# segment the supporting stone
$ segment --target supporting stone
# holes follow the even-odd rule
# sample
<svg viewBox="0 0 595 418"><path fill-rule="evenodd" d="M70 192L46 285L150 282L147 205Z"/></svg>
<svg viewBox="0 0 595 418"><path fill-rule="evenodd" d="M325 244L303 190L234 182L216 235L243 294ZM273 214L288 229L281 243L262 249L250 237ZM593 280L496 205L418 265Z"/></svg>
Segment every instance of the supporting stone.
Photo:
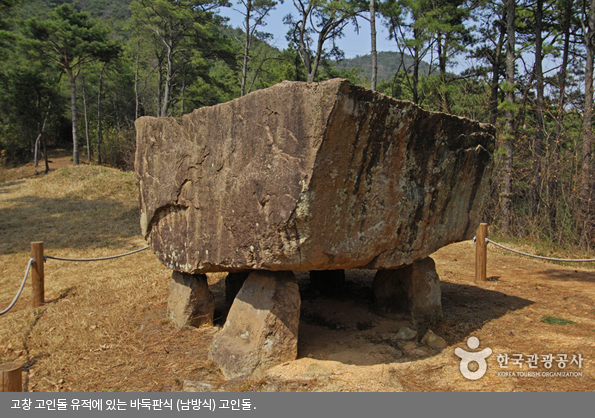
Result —
<svg viewBox="0 0 595 418"><path fill-rule="evenodd" d="M229 379L243 377L259 378L264 375L264 370L284 362L294 360L297 356L297 342L301 300L298 287L294 274L290 272L257 271L250 274L233 302L224 327L213 339L209 356L220 368L224 376Z"/></svg>
<svg viewBox="0 0 595 418"><path fill-rule="evenodd" d="M403 274L402 269L394 269L390 270L378 270L374 278L373 284L374 308L381 314L399 314L408 313L408 305L407 290L405 282L402 278Z"/></svg>
<svg viewBox="0 0 595 418"><path fill-rule="evenodd" d="M194 275L173 271L168 302L168 307L167 316L172 322L176 326L180 328L186 325L197 327L204 325L212 325L215 307L214 298L208 287L206 275L202 274Z"/></svg>
<svg viewBox="0 0 595 418"><path fill-rule="evenodd" d="M435 264L432 258L428 257L401 268L389 270L378 270L373 284L375 308L382 314L401 313L410 314L414 322L435 321L442 320L443 316L441 304L441 292L439 278L435 268Z"/></svg>
<svg viewBox="0 0 595 418"><path fill-rule="evenodd" d="M345 270L340 269L338 270L316 270L310 271L310 278L311 284L325 296L332 296L344 291L346 283L345 276Z"/></svg>
<svg viewBox="0 0 595 418"><path fill-rule="evenodd" d="M240 290L248 276L251 274L250 270L245 272L241 272L229 273L226 278L225 282L226 296L226 303L232 304L237 294Z"/></svg>

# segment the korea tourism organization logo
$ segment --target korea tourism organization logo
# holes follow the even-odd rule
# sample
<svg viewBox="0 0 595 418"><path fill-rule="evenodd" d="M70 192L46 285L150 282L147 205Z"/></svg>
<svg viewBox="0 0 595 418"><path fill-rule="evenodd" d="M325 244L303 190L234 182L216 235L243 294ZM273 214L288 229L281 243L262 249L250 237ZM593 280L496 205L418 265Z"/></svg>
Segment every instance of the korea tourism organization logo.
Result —
<svg viewBox="0 0 595 418"><path fill-rule="evenodd" d="M582 354L520 354L499 353L495 357L499 368L495 375L499 377L529 377L534 378L541 377L545 378L560 377L583 377L582 364L584 359ZM461 359L459 367L461 373L467 380L479 380L487 373L488 367L487 359L494 353L491 348L487 347L479 351L470 351L460 348L454 349L454 354ZM467 341L467 347L472 350L478 349L480 345L479 338L471 336ZM472 371L470 366L473 362L477 364L477 369Z"/></svg>
<svg viewBox="0 0 595 418"><path fill-rule="evenodd" d="M488 347L478 352L469 352L460 348L455 348L455 354L461 358L460 367L461 372L464 377L470 380L477 380L483 377L487 370L487 364L486 360L492 353L492 349ZM467 346L471 349L477 349L480 344L479 339L475 337L470 337L467 341ZM479 365L477 371L472 371L468 368L471 362L475 362Z"/></svg>

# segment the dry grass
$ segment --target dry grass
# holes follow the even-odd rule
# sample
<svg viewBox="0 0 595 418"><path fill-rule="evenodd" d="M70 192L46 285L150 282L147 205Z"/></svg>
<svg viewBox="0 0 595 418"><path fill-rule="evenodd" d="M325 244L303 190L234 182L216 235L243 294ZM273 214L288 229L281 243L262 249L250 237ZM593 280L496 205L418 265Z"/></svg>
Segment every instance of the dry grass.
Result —
<svg viewBox="0 0 595 418"><path fill-rule="evenodd" d="M10 313L0 318L0 357L2 362L16 360L25 363L28 374L25 383L29 390L62 390L85 391L120 390L176 390L175 378L164 380L164 376L186 377L201 371L202 364L207 366L205 346L196 343L203 341L208 346L209 338L196 338L211 331L191 329L178 330L164 319L170 272L158 262L150 252L146 251L129 257L97 263L77 263L48 260L46 264L46 305L38 310L30 310L30 286L26 287L19 301ZM67 257L100 257L124 252L146 245L139 233L137 194L133 174L102 167L82 166L74 168L62 168L48 175L33 179L22 179L0 185L0 230L3 238L0 244L0 306L6 307L18 288L28 258L31 241L44 240L46 254ZM142 355L143 361L135 361Z"/></svg>
<svg viewBox="0 0 595 418"><path fill-rule="evenodd" d="M595 390L595 271L587 269L577 269L516 257L490 246L488 257L488 275L494 279L485 283L474 284L474 250L471 241L447 246L433 255L442 282L444 321L430 326L450 345L441 352L427 350L427 355L395 355L393 334L403 322L379 317L370 310L370 275L349 271L350 293L333 302L309 291L301 278L302 314L297 360L274 368L266 379L252 382L225 381L215 366L206 359L211 340L218 328L176 328L165 319L170 273L150 251L114 260L93 263L46 261L46 305L37 311L30 308L31 292L29 284L13 310L0 318L0 362L19 361L25 365L24 384L29 391L178 391L185 379L209 382L219 391L260 390L299 391L590 391ZM132 174L99 166L62 167L45 176L33 176L0 184L0 310L9 304L20 284L29 257L30 241L44 240L47 254L69 257L97 257L121 253L147 245L139 234L137 191ZM583 354L582 378L510 378L497 376L493 357L485 377L475 382L465 380L458 371L459 360L454 354L454 347L467 348L465 342L470 335L478 336L482 344L497 353ZM218 303L216 316L225 317L223 274L209 275L209 283ZM307 372L312 363L321 364L332 372L331 376L313 376ZM543 317L559 317L576 324L554 325L542 322Z"/></svg>
<svg viewBox="0 0 595 418"><path fill-rule="evenodd" d="M217 368L206 358L212 337L218 328L176 328L166 318L167 299L171 272L162 265L149 250L127 257L101 262L66 262L48 259L45 268L45 305L40 309L31 309L31 286L27 285L14 308L0 319L0 363L15 361L24 364L24 387L30 391L179 391L185 379L209 382L220 390L229 391L251 390L263 386L264 382L225 381ZM73 258L101 257L126 252L147 245L139 234L138 195L133 174L103 167L90 166L68 167L67 157L53 160L64 166L45 176L34 175L0 184L0 230L2 234L0 245L0 309L6 308L20 285L29 256L31 241L44 240L45 254ZM209 283L218 303L224 300L223 274L211 274ZM289 380L275 386L287 390L302 390L313 385Z"/></svg>

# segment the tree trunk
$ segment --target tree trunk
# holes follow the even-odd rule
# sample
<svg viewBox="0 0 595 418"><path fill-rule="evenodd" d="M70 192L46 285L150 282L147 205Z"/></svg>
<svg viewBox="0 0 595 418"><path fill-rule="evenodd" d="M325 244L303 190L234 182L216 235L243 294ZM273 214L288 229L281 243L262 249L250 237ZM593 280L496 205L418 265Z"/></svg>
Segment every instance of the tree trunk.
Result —
<svg viewBox="0 0 595 418"><path fill-rule="evenodd" d="M447 58L448 34L443 34L439 33L437 37L437 41L439 64L440 77L442 86L445 89L442 95L441 106L441 111L451 114L452 113L449 94L447 88L448 85L446 68ZM442 39L444 39L444 44L442 44Z"/></svg>
<svg viewBox="0 0 595 418"><path fill-rule="evenodd" d="M412 95L413 103L419 104L418 86L419 80L419 67L420 63L419 52L419 45L416 45L414 51L414 56L413 79L413 88ZM414 30L414 36L417 40L417 30Z"/></svg>
<svg viewBox="0 0 595 418"><path fill-rule="evenodd" d="M173 75L173 50L168 45L167 50L167 56L166 75L164 93L163 99L163 103L160 116L166 118L170 103L171 87Z"/></svg>
<svg viewBox="0 0 595 418"><path fill-rule="evenodd" d="M301 55L298 50L298 52L295 56L294 61L294 65L296 77L296 80L294 81L302 81L300 77L299 70L299 64L301 59Z"/></svg>
<svg viewBox="0 0 595 418"><path fill-rule="evenodd" d="M77 137L77 119L76 96L76 77L73 72L72 67L67 69L70 78L71 90L71 103L72 125L73 151L73 165L76 166L79 164L78 135Z"/></svg>
<svg viewBox="0 0 595 418"><path fill-rule="evenodd" d="M251 38L250 33L250 19L252 8L252 0L247 0L246 5L246 13L245 22L246 38L244 48L243 62L242 71L241 88L240 97L245 96L245 91L247 76L248 63L248 59L250 48L250 43Z"/></svg>
<svg viewBox="0 0 595 418"><path fill-rule="evenodd" d="M516 0L507 0L507 39L506 66L506 99L507 105L505 114L506 120L506 124L504 138L504 148L505 154L503 163L501 195L501 210L502 214L501 227L506 234L510 233L512 213L512 176L514 127L513 125L514 109L515 53L515 12Z"/></svg>
<svg viewBox="0 0 595 418"><path fill-rule="evenodd" d="M559 87L559 96L557 120L555 141L553 145L553 153L552 162L550 166L551 173L549 177L549 216L550 232L553 237L557 229L557 206L559 190L558 178L560 167L560 159L563 125L565 100L566 94L567 72L570 42L570 31L574 0L567 0L565 4L566 8L565 11L563 33L564 31L564 42L561 67L558 79Z"/></svg>
<svg viewBox="0 0 595 418"><path fill-rule="evenodd" d="M157 91L157 116L160 117L161 115L161 108L162 98L161 94L162 88L162 62L161 57L158 56L158 66L157 70L158 70Z"/></svg>
<svg viewBox="0 0 595 418"><path fill-rule="evenodd" d="M316 54L313 61L312 66L311 72L308 76L308 81L311 82L315 81L315 79L322 54L326 33L323 31L321 31L318 36L318 40Z"/></svg>
<svg viewBox="0 0 595 418"><path fill-rule="evenodd" d="M185 70L184 73L182 82L181 93L180 92L181 100L181 109L180 116L183 116L185 111L184 101L185 97L185 91L187 74L187 70Z"/></svg>
<svg viewBox="0 0 595 418"><path fill-rule="evenodd" d="M587 27L584 28L585 45L586 49L585 80L585 97L583 129L583 142L581 155L582 159L581 178L581 191L580 195L581 199L581 245L588 248L590 246L592 226L591 223L591 193L592 189L591 176L591 155L592 133L593 103L593 63L595 48L594 42L595 20L595 0L591 0L590 8L588 14Z"/></svg>
<svg viewBox="0 0 595 418"><path fill-rule="evenodd" d="M41 135L41 128L40 131L34 142L34 167L37 167L38 165L38 156L39 146L39 142ZM38 126L39 128L39 123Z"/></svg>
<svg viewBox="0 0 595 418"><path fill-rule="evenodd" d="M97 160L98 158L97 164L100 165L102 164L101 150L102 132L101 120L102 114L101 100L102 90L103 73L106 65L105 62L100 72L99 80L98 85L98 106L97 129Z"/></svg>
<svg viewBox="0 0 595 418"><path fill-rule="evenodd" d="M117 97L114 95L112 102L114 110L114 115L116 115L116 128L118 133L122 132L121 131L120 119L119 114L116 107ZM112 166L114 167L118 167L117 163L118 159L120 142L119 139L113 142L115 142L115 149L113 153L113 161Z"/></svg>
<svg viewBox="0 0 595 418"><path fill-rule="evenodd" d="M90 139L89 141L89 127L87 111L86 90L85 86L85 82L84 71L82 75L83 99L84 109L85 129L86 139L87 148L88 160L89 163L91 160Z"/></svg>
<svg viewBox="0 0 595 418"><path fill-rule="evenodd" d="M40 143L40 141L43 135L50 110L51 106L51 102L49 102L45 117L42 123L37 137L35 141L35 145L34 166L37 167L38 165L38 158ZM45 147L45 141L43 141L44 151L43 151L46 161L46 165L47 167L47 157ZM50 170L46 167L46 174Z"/></svg>
<svg viewBox="0 0 595 418"><path fill-rule="evenodd" d="M308 50L306 46L305 40L307 28L307 21L312 8L312 4L310 3L307 9L304 10L302 14L302 20L299 27L299 54L302 61L306 70L307 76L307 81L309 82L313 81L314 78L312 74L311 58ZM297 73L297 66L296 71Z"/></svg>
<svg viewBox="0 0 595 418"><path fill-rule="evenodd" d="M377 61L376 36L377 36L376 29L376 24L375 19L376 15L375 8L375 0L370 0L370 8L369 6L370 14L371 42L372 73L371 76L371 90L375 91L377 82L377 72L378 68Z"/></svg>
<svg viewBox="0 0 595 418"><path fill-rule="evenodd" d="M45 163L45 174L48 174L49 172L49 164L47 151L47 147L46 143L45 136L42 135L41 139L42 141L43 151Z"/></svg>
<svg viewBox="0 0 595 418"><path fill-rule="evenodd" d="M135 81L134 85L135 97L135 120L138 119L139 115L139 94L138 89L139 67L140 45L140 41L139 39L137 46L136 64L135 69Z"/></svg>
<svg viewBox="0 0 595 418"><path fill-rule="evenodd" d="M533 177L530 190L531 202L531 207L530 214L532 218L537 214L540 197L540 190L542 171L543 148L544 128L544 88L542 64L542 31L543 9L543 0L536 0L535 21L535 77L537 94L536 103L536 130L533 154Z"/></svg>
<svg viewBox="0 0 595 418"><path fill-rule="evenodd" d="M502 49L507 31L505 25L502 24L499 37L492 63L492 77L491 94L490 117L490 123L494 125L496 124L498 113L498 98L500 75L500 66L502 55ZM503 14L503 19L506 19L506 10Z"/></svg>

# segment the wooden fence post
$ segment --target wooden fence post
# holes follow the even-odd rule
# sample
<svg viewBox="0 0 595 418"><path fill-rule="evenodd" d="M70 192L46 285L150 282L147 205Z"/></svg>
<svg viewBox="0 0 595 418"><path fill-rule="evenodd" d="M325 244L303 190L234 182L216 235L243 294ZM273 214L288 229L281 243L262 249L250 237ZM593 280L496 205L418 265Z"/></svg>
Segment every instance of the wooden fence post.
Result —
<svg viewBox="0 0 595 418"><path fill-rule="evenodd" d="M476 235L476 257L475 280L477 282L486 282L486 265L487 261L486 254L487 256L486 245L485 240L487 236L487 223L480 223Z"/></svg>
<svg viewBox="0 0 595 418"><path fill-rule="evenodd" d="M0 392L22 392L22 366L18 363L6 363L0 365Z"/></svg>
<svg viewBox="0 0 595 418"><path fill-rule="evenodd" d="M35 263L32 267L32 277L33 299L33 308L39 307L43 305L45 301L44 298L44 253L43 242L31 242L31 256L35 261Z"/></svg>

